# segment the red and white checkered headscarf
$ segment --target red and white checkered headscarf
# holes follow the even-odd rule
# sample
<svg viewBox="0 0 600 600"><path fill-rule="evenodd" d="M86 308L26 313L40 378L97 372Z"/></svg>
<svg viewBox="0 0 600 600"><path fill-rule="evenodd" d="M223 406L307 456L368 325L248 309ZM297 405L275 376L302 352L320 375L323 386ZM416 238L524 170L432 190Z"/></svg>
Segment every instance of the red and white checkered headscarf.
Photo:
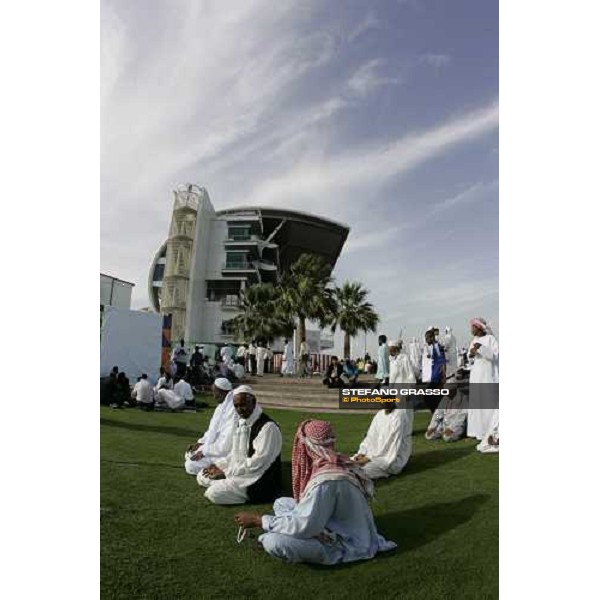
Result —
<svg viewBox="0 0 600 600"><path fill-rule="evenodd" d="M336 439L332 425L328 421L314 420L305 420L298 426L292 448L292 483L294 499L299 501L310 480L317 475L332 474L354 476L361 488L366 489L368 485L368 481L361 468L356 465L348 456L338 453L334 449Z"/></svg>
<svg viewBox="0 0 600 600"><path fill-rule="evenodd" d="M476 317L470 320L470 325L479 328L487 334L491 334L492 332L491 326L487 322L484 318L480 317Z"/></svg>

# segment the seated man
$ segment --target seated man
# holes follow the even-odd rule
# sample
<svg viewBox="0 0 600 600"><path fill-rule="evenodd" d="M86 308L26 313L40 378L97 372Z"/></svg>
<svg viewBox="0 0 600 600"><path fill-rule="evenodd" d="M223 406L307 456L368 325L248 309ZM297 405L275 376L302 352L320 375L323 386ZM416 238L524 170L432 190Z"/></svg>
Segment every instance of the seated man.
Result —
<svg viewBox="0 0 600 600"><path fill-rule="evenodd" d="M210 422L208 429L196 443L189 446L184 456L186 472L191 475L196 475L203 469L209 466L219 459L227 456L231 450L233 430L237 420L237 416L233 406L232 384L226 378L217 378L213 385L213 396L218 403Z"/></svg>
<svg viewBox="0 0 600 600"><path fill-rule="evenodd" d="M336 356L332 356L331 361L327 369L325 378L323 380L323 384L328 386L330 388L339 388L343 386L343 382L341 378L343 371L343 367L339 362Z"/></svg>
<svg viewBox="0 0 600 600"><path fill-rule="evenodd" d="M494 409L488 430L477 447L477 451L484 453L499 453L499 409Z"/></svg>
<svg viewBox="0 0 600 600"><path fill-rule="evenodd" d="M155 395L160 389L164 388L172 390L173 388L173 381L169 372L165 368L161 367L160 370L160 375L156 385L154 389Z"/></svg>
<svg viewBox="0 0 600 600"><path fill-rule="evenodd" d="M355 363L348 358L344 361L342 376L343 380L349 385L355 385L357 382L359 374L359 370Z"/></svg>
<svg viewBox="0 0 600 600"><path fill-rule="evenodd" d="M168 382L159 380L157 386L158 390L155 393L155 407L166 407L172 411L181 410L184 406L185 402L183 398L176 393L172 387L172 381ZM169 383L171 383L171 387L169 387Z"/></svg>
<svg viewBox="0 0 600 600"><path fill-rule="evenodd" d="M117 391L117 374L113 368L108 377L100 378L100 403L103 405L109 406L116 403Z"/></svg>
<svg viewBox="0 0 600 600"><path fill-rule="evenodd" d="M370 479L377 479L399 474L408 462L412 449L412 435L414 411L403 403L404 407L398 408L395 403L377 412L371 423L366 436L360 445L357 453L351 459L362 466Z"/></svg>
<svg viewBox="0 0 600 600"><path fill-rule="evenodd" d="M292 453L292 476L293 498L279 498L273 505L274 516L243 512L235 515L235 521L244 529L253 527L262 528L264 532L258 539L267 554L291 563L305 562L329 565L373 558L377 552L391 550L397 546L394 542L387 541L378 534L368 501L372 496L373 485L361 469L346 456L334 452L335 434L330 423L318 420L309 420L299 424L294 441Z"/></svg>
<svg viewBox="0 0 600 600"><path fill-rule="evenodd" d="M281 459L282 437L278 425L264 413L258 404L252 388L245 384L235 389L233 393L233 405L239 418L233 433L232 449L228 456L217 460L198 474L197 479L200 486L207 487L205 497L215 504L236 504L248 502L260 503L273 501L281 492Z"/></svg>
<svg viewBox="0 0 600 600"><path fill-rule="evenodd" d="M446 442L450 442L457 441L465 435L467 422L468 408L468 403L462 392L451 388L451 395L443 397L433 415L424 437L428 440L442 439Z"/></svg>
<svg viewBox="0 0 600 600"><path fill-rule="evenodd" d="M135 384L131 393L131 400L144 410L152 410L154 406L154 398L153 387L149 382L146 373L143 373L137 383Z"/></svg>
<svg viewBox="0 0 600 600"><path fill-rule="evenodd" d="M185 373L177 382L177 377L174 386L173 391L184 400L184 405L190 407L195 408L195 401L193 392L191 387L187 380L187 376Z"/></svg>

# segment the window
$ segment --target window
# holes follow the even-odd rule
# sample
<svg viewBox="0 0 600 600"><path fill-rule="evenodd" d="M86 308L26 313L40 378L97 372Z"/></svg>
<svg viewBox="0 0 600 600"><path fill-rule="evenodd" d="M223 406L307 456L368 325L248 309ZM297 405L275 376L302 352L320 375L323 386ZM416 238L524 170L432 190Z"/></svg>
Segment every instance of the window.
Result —
<svg viewBox="0 0 600 600"><path fill-rule="evenodd" d="M228 239L236 241L243 241L250 240L250 225L241 225L231 226L231 224L228 228Z"/></svg>
<svg viewBox="0 0 600 600"><path fill-rule="evenodd" d="M230 269L235 268L248 268L247 253L245 252L226 252L226 263L225 267Z"/></svg>

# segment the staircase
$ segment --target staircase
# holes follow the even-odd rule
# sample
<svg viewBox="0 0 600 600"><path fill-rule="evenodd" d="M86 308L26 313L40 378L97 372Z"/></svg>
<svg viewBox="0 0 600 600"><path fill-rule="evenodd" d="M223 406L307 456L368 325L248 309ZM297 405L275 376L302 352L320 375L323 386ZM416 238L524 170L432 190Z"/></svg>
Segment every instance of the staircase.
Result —
<svg viewBox="0 0 600 600"><path fill-rule="evenodd" d="M261 406L287 410L318 412L336 412L353 413L376 412L375 410L359 409L339 409L339 393L337 389L329 389L323 385L321 376L315 376L311 378L281 377L277 374L267 374L262 377L246 377L243 383L251 386L255 392L257 399ZM362 380L358 385L366 383Z"/></svg>

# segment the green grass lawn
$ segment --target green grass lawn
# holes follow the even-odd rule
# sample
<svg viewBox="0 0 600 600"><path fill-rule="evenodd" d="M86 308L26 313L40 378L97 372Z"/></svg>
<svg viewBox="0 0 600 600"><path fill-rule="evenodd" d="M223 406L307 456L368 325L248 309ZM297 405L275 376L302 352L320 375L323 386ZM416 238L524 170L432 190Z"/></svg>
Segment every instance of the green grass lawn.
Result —
<svg viewBox="0 0 600 600"><path fill-rule="evenodd" d="M238 546L233 516L241 507L219 507L208 503L194 478L183 470L183 451L206 427L213 409L205 409L196 414L148 413L132 409L112 410L101 407L101 578L102 598L144 599L325 598L485 599L498 598L498 455L480 455L470 439L451 444L425 441L423 434L430 415L420 411L415 416L413 454L404 472L396 478L378 482L372 506L379 532L399 545L394 552L378 555L373 560L335 567L285 564L265 554L251 537ZM368 426L371 414L311 415L330 420L336 429L339 450L348 453L355 451ZM286 495L291 495L290 452L296 424L310 414L287 411L266 410L281 426L284 440L283 453ZM255 507L260 512L269 512L268 504Z"/></svg>

